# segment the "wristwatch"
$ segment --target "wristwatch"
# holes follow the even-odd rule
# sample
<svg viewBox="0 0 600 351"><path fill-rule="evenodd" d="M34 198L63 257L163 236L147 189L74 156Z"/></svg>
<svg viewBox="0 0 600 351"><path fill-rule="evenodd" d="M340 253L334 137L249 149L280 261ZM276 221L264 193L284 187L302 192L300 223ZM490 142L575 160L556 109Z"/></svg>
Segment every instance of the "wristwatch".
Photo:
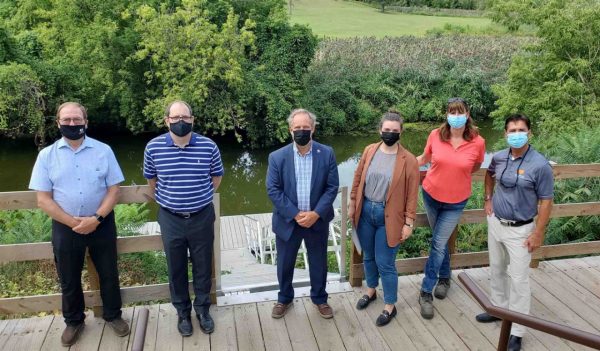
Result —
<svg viewBox="0 0 600 351"><path fill-rule="evenodd" d="M96 213L95 212L94 216L100 224L104 219L104 217Z"/></svg>
<svg viewBox="0 0 600 351"><path fill-rule="evenodd" d="M405 224L404 225L409 227L410 228L414 228L414 224L410 224L405 222Z"/></svg>

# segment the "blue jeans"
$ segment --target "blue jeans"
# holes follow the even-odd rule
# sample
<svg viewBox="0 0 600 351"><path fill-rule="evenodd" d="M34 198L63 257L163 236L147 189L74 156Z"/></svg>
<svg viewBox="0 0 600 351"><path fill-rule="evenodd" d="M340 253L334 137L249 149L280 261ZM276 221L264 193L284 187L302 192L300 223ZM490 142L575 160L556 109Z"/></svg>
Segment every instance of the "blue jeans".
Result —
<svg viewBox="0 0 600 351"><path fill-rule="evenodd" d="M425 276L423 280L421 290L428 293L432 292L439 278L450 278L451 273L450 268L450 257L448 247L448 241L453 231L459 222L468 199L454 204L441 202L434 199L423 189L422 193L425 207L429 223L432 230L432 235L431 246L429 256L425 266Z"/></svg>
<svg viewBox="0 0 600 351"><path fill-rule="evenodd" d="M393 247L388 246L385 226L384 203L372 202L364 198L361 215L358 223L357 232L363 252L363 258L366 280L368 288L373 288L378 287L379 277L381 277L384 295L384 302L387 304L395 304L397 301L398 279L398 275L395 263L396 256L400 245Z"/></svg>

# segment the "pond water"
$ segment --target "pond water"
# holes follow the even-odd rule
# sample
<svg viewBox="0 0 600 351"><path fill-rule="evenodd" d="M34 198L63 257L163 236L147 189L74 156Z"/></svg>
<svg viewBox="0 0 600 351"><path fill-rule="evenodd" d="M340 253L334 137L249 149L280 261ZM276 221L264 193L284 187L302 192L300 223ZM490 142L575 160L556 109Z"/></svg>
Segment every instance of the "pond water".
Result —
<svg viewBox="0 0 600 351"><path fill-rule="evenodd" d="M265 183L268 156L275 148L252 150L234 142L217 141L225 167L225 174L219 191L221 195L221 215L270 212L272 208L266 194ZM31 140L4 140L0 141L0 192L27 190L31 171L36 159L37 149ZM147 184L142 175L143 150L146 144L154 135L125 136L121 135L95 135L91 129L90 135L110 145L115 153L126 179L122 185ZM335 151L341 186L351 186L353 174L361 154L365 146L379 140L379 136L375 134L355 135L319 136L317 131L315 140L333 147ZM428 135L427 131L414 131L407 129L401 138L402 145L414 154L419 155L422 151ZM479 123L480 130L489 150L503 134L492 128L491 123ZM488 162L490 154L488 154L484 165ZM437 126L431 125L431 130Z"/></svg>

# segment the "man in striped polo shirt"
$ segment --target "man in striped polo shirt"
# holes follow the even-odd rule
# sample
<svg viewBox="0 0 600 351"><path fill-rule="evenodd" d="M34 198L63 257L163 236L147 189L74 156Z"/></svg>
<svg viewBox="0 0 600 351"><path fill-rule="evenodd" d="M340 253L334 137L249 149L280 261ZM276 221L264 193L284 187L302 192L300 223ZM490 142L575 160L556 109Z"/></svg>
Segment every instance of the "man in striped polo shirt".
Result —
<svg viewBox="0 0 600 351"><path fill-rule="evenodd" d="M206 333L212 333L214 329L214 322L209 314L213 247L215 214L212 202L214 193L218 188L224 172L219 149L211 139L191 131L194 119L190 105L182 101L175 101L168 106L165 112L165 121L170 131L153 139L147 145L145 150L143 173L153 191L156 202L160 205L158 216L168 267L171 300L178 313L178 330L182 336L192 336L191 310L192 306L188 288L188 248L192 264L193 285L195 296L193 305L202 331Z"/></svg>

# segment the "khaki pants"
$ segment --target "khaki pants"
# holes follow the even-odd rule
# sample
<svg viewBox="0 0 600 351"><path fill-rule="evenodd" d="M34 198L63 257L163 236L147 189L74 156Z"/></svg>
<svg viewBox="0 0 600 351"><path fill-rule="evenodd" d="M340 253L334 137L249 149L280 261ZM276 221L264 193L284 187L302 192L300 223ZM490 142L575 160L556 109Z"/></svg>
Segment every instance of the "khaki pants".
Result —
<svg viewBox="0 0 600 351"><path fill-rule="evenodd" d="M531 297L529 278L529 266L531 259L531 254L523 244L535 227L535 222L518 227L503 226L494 215L487 217L488 225L488 243L490 264L491 286L491 301L494 305L525 314L529 314ZM527 330L523 325L513 324L511 334L521 338Z"/></svg>

